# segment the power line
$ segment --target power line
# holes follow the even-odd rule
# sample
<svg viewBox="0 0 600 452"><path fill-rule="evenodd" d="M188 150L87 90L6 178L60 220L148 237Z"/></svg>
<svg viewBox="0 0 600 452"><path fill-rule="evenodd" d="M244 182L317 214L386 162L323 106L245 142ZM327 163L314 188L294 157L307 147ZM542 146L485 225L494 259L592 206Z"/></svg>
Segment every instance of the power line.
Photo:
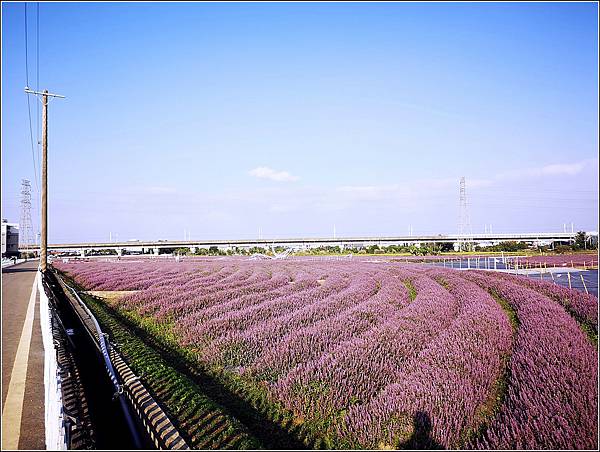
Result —
<svg viewBox="0 0 600 452"><path fill-rule="evenodd" d="M27 3L24 3L24 20L25 42L25 60L26 76L26 80L27 86L29 86L28 69L28 36L27 31L28 27L27 12Z"/></svg>
<svg viewBox="0 0 600 452"><path fill-rule="evenodd" d="M39 63L40 34L39 33L39 2L36 2L36 91L39 91L39 76L40 72ZM37 167L41 169L41 149L40 126L40 102L36 102L36 133ZM38 190L35 206L36 206L37 218L39 219L41 215L40 208L40 198ZM37 239L40 234L39 226L38 222L37 234L34 243L37 243Z"/></svg>
<svg viewBox="0 0 600 452"><path fill-rule="evenodd" d="M39 176L37 173L36 159L35 155L33 133L32 128L32 124L30 103L29 96L26 96L27 98L28 115L29 123L30 140L32 157L34 174L34 180L36 184L36 189L39 194ZM29 87L29 80L28 57L28 31L27 8L27 3L24 3L24 21L25 43L25 59L26 81L27 87Z"/></svg>
<svg viewBox="0 0 600 452"><path fill-rule="evenodd" d="M39 41L40 43L39 34L39 1L36 4L36 91L39 91ZM38 168L40 165L40 127L39 123L40 117L40 104L39 101L36 105L36 124L37 152L37 156Z"/></svg>

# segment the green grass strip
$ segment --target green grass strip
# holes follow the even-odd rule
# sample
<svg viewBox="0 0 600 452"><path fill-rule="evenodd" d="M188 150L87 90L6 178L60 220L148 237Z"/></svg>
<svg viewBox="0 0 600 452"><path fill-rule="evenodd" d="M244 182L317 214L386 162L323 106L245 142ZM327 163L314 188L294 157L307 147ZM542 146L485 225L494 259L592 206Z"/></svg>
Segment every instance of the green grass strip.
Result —
<svg viewBox="0 0 600 452"><path fill-rule="evenodd" d="M468 429L462 433L458 448L471 447L477 439L484 436L493 420L498 414L506 398L511 377L510 364L511 351L501 356L501 371L499 376L493 384L488 398L486 402L478 407L475 414L479 424L476 428ZM497 302L504 312L508 319L512 329L513 343L517 335L520 324L516 310L503 298L494 289L487 289L493 299Z"/></svg>
<svg viewBox="0 0 600 452"><path fill-rule="evenodd" d="M165 411L183 435L187 437L192 448L202 447L219 448L256 449L264 446L251 435L243 424L226 413L222 407L204 394L201 388L163 359L159 353L146 345L142 339L132 332L110 314L104 302L90 296L83 295L83 299L95 315L112 342L118 343L118 348L134 372L139 375L149 389L160 401ZM211 415L218 420L219 433L214 436L215 425L208 425L200 429L194 429L202 419Z"/></svg>
<svg viewBox="0 0 600 452"><path fill-rule="evenodd" d="M412 303L416 297L417 295L417 292L414 286L410 280L406 279L407 280L403 280L403 283L406 287L409 293L409 297Z"/></svg>

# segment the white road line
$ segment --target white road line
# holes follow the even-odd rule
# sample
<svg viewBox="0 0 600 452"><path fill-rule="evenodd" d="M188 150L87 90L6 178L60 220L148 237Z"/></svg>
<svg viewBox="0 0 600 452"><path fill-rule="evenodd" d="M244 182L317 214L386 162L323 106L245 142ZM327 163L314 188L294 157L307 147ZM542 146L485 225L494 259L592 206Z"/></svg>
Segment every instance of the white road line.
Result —
<svg viewBox="0 0 600 452"><path fill-rule="evenodd" d="M33 325L35 304L37 292L37 280L40 273L36 273L24 323L14 362L8 389L2 414L2 450L10 449L14 450L18 448L20 434L23 405L27 372L29 354Z"/></svg>

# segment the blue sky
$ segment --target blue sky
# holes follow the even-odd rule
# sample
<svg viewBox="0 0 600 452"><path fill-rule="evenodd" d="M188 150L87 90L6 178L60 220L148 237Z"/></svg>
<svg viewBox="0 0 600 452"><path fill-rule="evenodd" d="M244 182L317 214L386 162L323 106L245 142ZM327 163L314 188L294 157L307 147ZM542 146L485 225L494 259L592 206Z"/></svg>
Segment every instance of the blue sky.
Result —
<svg viewBox="0 0 600 452"><path fill-rule="evenodd" d="M492 223L494 232L558 231L572 221L577 229L598 230L598 15L596 3L522 3L265 4L211 4L41 3L40 8L40 87L68 96L50 103L49 162L49 240L53 243L108 240L110 234L121 239L183 239L185 230L194 238L256 238L261 227L263 237L331 236L335 224L338 236L407 234L411 225L414 234L456 233L459 214L459 178L466 176L472 231L480 232ZM2 218L18 222L20 179L34 179L25 93L24 3L2 3ZM35 85L35 3L28 3L29 79ZM34 134L37 102L31 98ZM37 227L37 198L32 213Z"/></svg>

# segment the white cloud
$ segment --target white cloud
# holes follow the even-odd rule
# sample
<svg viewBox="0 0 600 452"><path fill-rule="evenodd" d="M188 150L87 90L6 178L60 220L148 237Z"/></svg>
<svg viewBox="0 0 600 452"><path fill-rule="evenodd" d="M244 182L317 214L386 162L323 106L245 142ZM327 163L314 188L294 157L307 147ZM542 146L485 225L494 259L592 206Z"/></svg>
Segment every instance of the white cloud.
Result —
<svg viewBox="0 0 600 452"><path fill-rule="evenodd" d="M577 162L579 163L567 164L557 164L549 165L545 166L540 169L541 174L546 175L560 175L562 174L571 176L580 173L584 168L584 162Z"/></svg>
<svg viewBox="0 0 600 452"><path fill-rule="evenodd" d="M258 167L249 171L249 174L254 177L262 179L268 179L273 181L282 182L290 182L299 180L299 177L292 175L286 171L280 171L274 170L268 167Z"/></svg>
<svg viewBox="0 0 600 452"><path fill-rule="evenodd" d="M519 169L514 170L499 174L496 177L497 180L506 180L528 178L536 177L535 178L550 176L574 176L580 173L585 169L587 165L591 164L594 160L585 160L577 162L571 163L550 164L538 167Z"/></svg>

